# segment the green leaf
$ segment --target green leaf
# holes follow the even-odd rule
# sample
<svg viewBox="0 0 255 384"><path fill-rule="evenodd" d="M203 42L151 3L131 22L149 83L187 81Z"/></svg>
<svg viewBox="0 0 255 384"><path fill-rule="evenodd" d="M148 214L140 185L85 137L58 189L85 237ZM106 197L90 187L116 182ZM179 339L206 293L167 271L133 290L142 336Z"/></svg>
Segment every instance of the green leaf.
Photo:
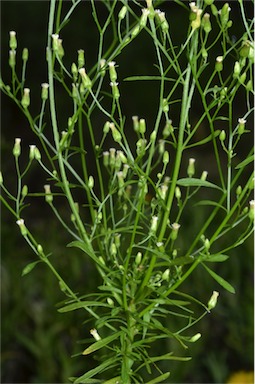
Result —
<svg viewBox="0 0 255 384"><path fill-rule="evenodd" d="M103 384L115 384L119 382L121 382L121 376L116 376L118 377L115 377L109 380L103 382Z"/></svg>
<svg viewBox="0 0 255 384"><path fill-rule="evenodd" d="M116 339L120 336L121 332L117 332L109 336L98 341L97 341L84 350L82 354L85 355L87 355L96 351L107 345L111 342Z"/></svg>
<svg viewBox="0 0 255 384"><path fill-rule="evenodd" d="M213 255L209 255L207 259L206 258L206 262L222 262L228 259L229 257L229 256L221 254L217 254Z"/></svg>
<svg viewBox="0 0 255 384"><path fill-rule="evenodd" d="M220 130L216 130L213 134L211 134L205 138L195 143L185 146L186 149L189 148L197 146L202 145L212 140L212 138L213 138L217 137L220 133L221 132Z"/></svg>
<svg viewBox="0 0 255 384"><path fill-rule="evenodd" d="M62 313L71 311L82 308L90 307L94 306L95 307L109 307L109 304L95 301L82 301L80 302L76 302L65 306L59 309L58 308L58 312Z"/></svg>
<svg viewBox="0 0 255 384"><path fill-rule="evenodd" d="M92 378L92 377L101 372L114 367L119 364L118 360L114 357L105 361L96 367L97 368L92 369L81 376L74 381L74 384L78 384L89 383L88 379Z"/></svg>
<svg viewBox="0 0 255 384"><path fill-rule="evenodd" d="M208 206L212 205L210 206L215 206L220 208L224 210L226 213L227 211L227 209L223 206L216 202L209 200L202 200L198 202L193 206L204 205Z"/></svg>
<svg viewBox="0 0 255 384"><path fill-rule="evenodd" d="M69 247L76 247L80 249L85 253L98 264L100 264L101 267L103 267L103 264L99 261L97 256L96 255L93 251L92 247L89 246L89 245L82 241L73 241L66 246Z"/></svg>
<svg viewBox="0 0 255 384"><path fill-rule="evenodd" d="M125 78L124 81L137 81L141 80L142 81L147 80L151 81L152 80L156 80L161 81L162 79L162 77L160 76L132 76ZM173 78L170 78L164 77L164 80L167 81L173 81L173 82L177 80Z"/></svg>
<svg viewBox="0 0 255 384"><path fill-rule="evenodd" d="M22 271L22 276L24 276L31 272L35 267L38 263L42 262L43 261L39 260L34 262L27 264L29 265L26 265Z"/></svg>
<svg viewBox="0 0 255 384"><path fill-rule="evenodd" d="M152 384L161 383L165 380L170 376L170 372L166 372L168 373L163 374L152 380L146 383L148 384Z"/></svg>
<svg viewBox="0 0 255 384"><path fill-rule="evenodd" d="M234 287L220 276L213 271L209 268L203 263L201 263L203 266L212 277L224 288L231 293L235 293L235 291Z"/></svg>
<svg viewBox="0 0 255 384"><path fill-rule="evenodd" d="M182 178L177 181L177 184L181 186L188 187L206 187L211 188L218 189L222 191L222 188L212 183L205 180L198 179L194 178Z"/></svg>
<svg viewBox="0 0 255 384"><path fill-rule="evenodd" d="M243 168L250 163L254 161L254 155L252 155L248 157L236 166L235 169L238 169Z"/></svg>

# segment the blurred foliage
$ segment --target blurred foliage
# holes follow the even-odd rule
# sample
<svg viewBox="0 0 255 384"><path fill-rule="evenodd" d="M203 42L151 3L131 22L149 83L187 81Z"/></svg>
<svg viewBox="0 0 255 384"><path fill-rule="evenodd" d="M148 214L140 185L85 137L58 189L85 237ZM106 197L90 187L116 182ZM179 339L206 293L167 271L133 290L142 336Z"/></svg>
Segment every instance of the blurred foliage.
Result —
<svg viewBox="0 0 255 384"><path fill-rule="evenodd" d="M66 382L67 377L78 375L93 366L93 361L88 357L69 357L83 349L76 341L89 337L86 321L86 312L73 312L64 316L57 312L56 303L61 302L64 298L51 272L39 264L31 274L21 278L21 271L27 263L34 261L32 253L20 237L19 231L14 229L14 221L4 209L2 215L2 251L1 274L2 318L2 330L1 383L41 383ZM202 338L189 348L193 359L189 362L171 362L171 382L206 383L223 383L229 379L228 383L250 383L251 376L243 372L231 377L231 373L238 371L251 371L253 367L253 266L253 243L251 238L243 247L234 250L228 262L219 265L221 275L235 286L237 294L233 295L216 287L220 292L220 299L212 318L208 316L200 323L197 331L202 332ZM7 1L1 3L2 11L2 63L8 63L8 32L16 29L20 47L27 46L31 56L28 86L33 90L45 81L46 68L41 65L45 52L46 35L49 1ZM81 254L61 246L69 240L63 240L68 235L51 218L50 213L40 208L41 202L38 198L38 204L32 211L35 226L40 237L47 240L49 250L54 250L55 263L66 279L70 279L78 292L84 285L92 287L97 285L93 280L93 267L87 259L80 260ZM76 22L65 28L63 37L65 44L70 50L70 57L75 57L78 48L85 47L89 67L95 60L96 36L88 24L90 18L88 12L75 12ZM2 137L1 144L3 157L7 160L15 137L22 128L22 117L8 99L2 98ZM125 84L125 93L129 87L130 99L124 112L128 114L153 114L153 108L147 109L153 95L144 88L144 99L137 100L132 84ZM186 291L195 296L209 291L212 284L210 277L200 267L186 283ZM136 51L127 52L119 68L124 68L125 59L132 74L138 64L145 67L150 51L142 40L139 62ZM178 19L178 6L172 1L168 1L160 7L170 13L175 22L172 26L173 31L182 41L183 21ZM198 210L197 217L185 217L191 227L206 219L202 210ZM233 38L242 34L238 22L233 21ZM2 165L7 175L12 166L13 159L10 155L10 162ZM35 186L42 184L38 175L29 181ZM32 108L37 110L40 94L37 90L38 101L34 95ZM252 3L246 2L247 12L253 15ZM15 176L10 173L10 183L15 183ZM22 132L29 145L29 133ZM230 3L235 16L236 10L233 2ZM9 69L2 66L3 75ZM183 241L189 241L189 233ZM166 344L158 348L169 348ZM174 353L178 354L178 345ZM140 72L146 72L144 67ZM59 108L65 109L64 105Z"/></svg>

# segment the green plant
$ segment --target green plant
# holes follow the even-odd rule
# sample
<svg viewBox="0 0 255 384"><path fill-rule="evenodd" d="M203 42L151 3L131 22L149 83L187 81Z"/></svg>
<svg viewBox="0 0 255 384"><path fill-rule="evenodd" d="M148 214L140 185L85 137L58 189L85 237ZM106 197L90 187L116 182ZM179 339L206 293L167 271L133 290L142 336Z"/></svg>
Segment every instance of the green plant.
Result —
<svg viewBox="0 0 255 384"><path fill-rule="evenodd" d="M79 50L77 63L72 63L70 70L65 63L65 53L59 35L75 9L81 5L81 1L73 1L67 13L62 16L62 2L50 2L47 50L48 82L42 84L42 104L40 114L34 118L30 112L30 89L25 87L28 52L24 49L22 55L23 64L21 79L16 72L16 53L17 43L15 31L10 33L10 52L9 63L12 74L10 86L1 80L1 90L14 101L24 114L38 144L30 146L28 163L22 168L21 163L21 138L16 138L13 151L17 176L17 192L1 179L2 192L1 201L16 218L21 233L38 258L23 269L23 275L28 274L39 263L45 263L57 278L61 289L67 298L58 311L62 313L84 308L90 315L88 329L96 340L82 352L84 356L94 352L99 364L78 378L71 378L76 383L104 382L109 383L156 383L168 380L170 372L162 372L161 361L175 360L186 361L189 357L177 356L171 351L162 355L159 349L166 339L176 341L184 348L201 337L200 332L194 335L188 331L216 305L218 293L216 290L206 304L181 288L197 266L233 294L235 288L213 270L212 263L225 261L230 251L244 242L253 232L254 200L248 205L253 187L253 175L250 170L253 154L252 147L247 149L244 160L236 161L240 142L250 133L246 126L253 110L251 106L253 53L252 36L253 23L246 18L243 2L239 2L245 33L235 43L229 35L231 25L229 4L223 4L219 13L213 1L190 3L176 1L185 16L190 19L186 40L180 48L176 46L164 13L156 9L161 3L147 0L147 8L136 2L103 1L108 16L102 22L97 2L91 1L92 13L99 37L97 62L90 69L85 66L84 50ZM29 229L29 215L25 214L26 199L43 197L72 240L67 246L78 248L90 258L98 274L96 291L89 293L84 283L84 292L77 294L54 266L54 256L44 251L45 246ZM133 82L143 97L143 86L139 86L141 81L156 82L158 89L157 109L154 122L148 122L143 118L125 116L122 89L124 82ZM155 52L156 62L151 74L124 77L118 85L119 71L116 64L128 47L135 45L138 38L144 35L148 37ZM25 182L28 173L36 161L48 177L44 192L31 193ZM203 149L213 152L214 179L201 166L201 177L196 177L197 163L193 154ZM64 98L70 114L64 130L58 122L60 113L57 106L60 97ZM186 213L203 215L203 220L186 227ZM235 119L234 108L240 98L244 100L242 117ZM58 207L57 198L65 200L67 215ZM195 103L201 105L202 113L198 118L193 111ZM167 323L168 318L173 318L172 324L178 324L177 330ZM173 107L178 113L178 121L172 119ZM234 241L229 241L229 235L232 231L236 237ZM215 54L218 41L221 45L219 53ZM59 84L65 93L59 93ZM49 101L49 117L46 109Z"/></svg>

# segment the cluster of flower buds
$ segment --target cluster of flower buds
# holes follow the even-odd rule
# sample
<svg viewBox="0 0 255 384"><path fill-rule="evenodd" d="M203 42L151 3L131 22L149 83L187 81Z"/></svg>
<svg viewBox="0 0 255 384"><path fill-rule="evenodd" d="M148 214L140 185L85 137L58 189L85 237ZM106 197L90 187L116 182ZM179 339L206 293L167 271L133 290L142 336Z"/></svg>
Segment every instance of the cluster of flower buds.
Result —
<svg viewBox="0 0 255 384"><path fill-rule="evenodd" d="M198 8L195 2L190 2L189 5L191 9L190 17L191 25L192 29L194 30L199 28L201 24L201 19L202 9Z"/></svg>
<svg viewBox="0 0 255 384"><path fill-rule="evenodd" d="M62 39L60 39L58 34L52 34L52 46L53 50L61 60L64 55L64 50L62 44Z"/></svg>

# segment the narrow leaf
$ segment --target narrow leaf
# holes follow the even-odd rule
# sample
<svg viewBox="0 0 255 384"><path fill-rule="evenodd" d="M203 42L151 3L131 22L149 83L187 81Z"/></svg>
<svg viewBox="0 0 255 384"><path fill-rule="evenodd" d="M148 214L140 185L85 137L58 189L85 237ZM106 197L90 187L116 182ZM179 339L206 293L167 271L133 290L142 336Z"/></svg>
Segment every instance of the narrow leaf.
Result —
<svg viewBox="0 0 255 384"><path fill-rule="evenodd" d="M182 178L177 181L177 184L181 186L188 187L205 187L218 189L222 191L222 189L218 186L212 183L205 180L198 179L194 178Z"/></svg>
<svg viewBox="0 0 255 384"><path fill-rule="evenodd" d="M236 166L235 169L238 169L243 168L250 163L254 161L254 156L252 155L248 157Z"/></svg>
<svg viewBox="0 0 255 384"><path fill-rule="evenodd" d="M31 272L38 263L42 262L43 261L39 260L34 262L27 264L29 265L26 265L22 271L22 276L24 276Z"/></svg>
<svg viewBox="0 0 255 384"><path fill-rule="evenodd" d="M107 345L111 342L119 337L121 332L117 332L109 336L98 341L97 341L84 350L82 354L85 355L87 355L93 352L98 350Z"/></svg>
<svg viewBox="0 0 255 384"><path fill-rule="evenodd" d="M103 266L102 263L99 262L98 258L90 247L85 242L79 241L73 241L66 246L69 247L76 247L80 249L85 253L98 264L100 264L100 266Z"/></svg>
<svg viewBox="0 0 255 384"><path fill-rule="evenodd" d="M206 258L206 262L222 262L228 259L229 257L229 256L221 254L217 254L213 255L208 256L207 260Z"/></svg>
<svg viewBox="0 0 255 384"><path fill-rule="evenodd" d="M81 384L89 382L87 380L91 378L97 374L108 369L112 368L118 364L118 362L116 359L116 357L115 357L105 361L101 364L96 367L97 368L92 369L81 376L74 381L74 384Z"/></svg>
<svg viewBox="0 0 255 384"><path fill-rule="evenodd" d="M214 138L217 137L220 133L221 131L220 130L216 130L213 134L211 134L205 138L195 143L185 146L186 149L189 148L197 146L202 145L212 140L213 136Z"/></svg>
<svg viewBox="0 0 255 384"><path fill-rule="evenodd" d="M161 76L131 76L126 78L125 77L124 81L136 81L143 80L141 81L147 80L151 81L152 80L160 80L161 82L162 78ZM170 78L164 77L164 80L167 81L177 81L173 78Z"/></svg>
<svg viewBox="0 0 255 384"><path fill-rule="evenodd" d="M118 377L115 377L109 380L103 382L103 384L115 384L119 382L120 384L121 380L121 376L116 376Z"/></svg>
<svg viewBox="0 0 255 384"><path fill-rule="evenodd" d="M94 306L95 307L109 307L109 304L95 301L82 301L80 302L76 302L65 306L59 309L58 308L58 312L62 313L71 311L82 308L90 307Z"/></svg>
<svg viewBox="0 0 255 384"><path fill-rule="evenodd" d="M220 276L213 271L209 268L203 263L202 264L203 266L212 277L224 288L231 293L235 293L235 291L234 287Z"/></svg>
<svg viewBox="0 0 255 384"><path fill-rule="evenodd" d="M147 383L147 384L151 384L162 383L164 379L165 380L170 376L170 372L166 372L168 373L163 374L152 380L148 382Z"/></svg>
<svg viewBox="0 0 255 384"><path fill-rule="evenodd" d="M198 202L194 205L196 206L200 205L204 205L209 206L209 205L218 207L222 209L226 212L227 212L227 209L223 206L216 202L209 200L202 200Z"/></svg>

